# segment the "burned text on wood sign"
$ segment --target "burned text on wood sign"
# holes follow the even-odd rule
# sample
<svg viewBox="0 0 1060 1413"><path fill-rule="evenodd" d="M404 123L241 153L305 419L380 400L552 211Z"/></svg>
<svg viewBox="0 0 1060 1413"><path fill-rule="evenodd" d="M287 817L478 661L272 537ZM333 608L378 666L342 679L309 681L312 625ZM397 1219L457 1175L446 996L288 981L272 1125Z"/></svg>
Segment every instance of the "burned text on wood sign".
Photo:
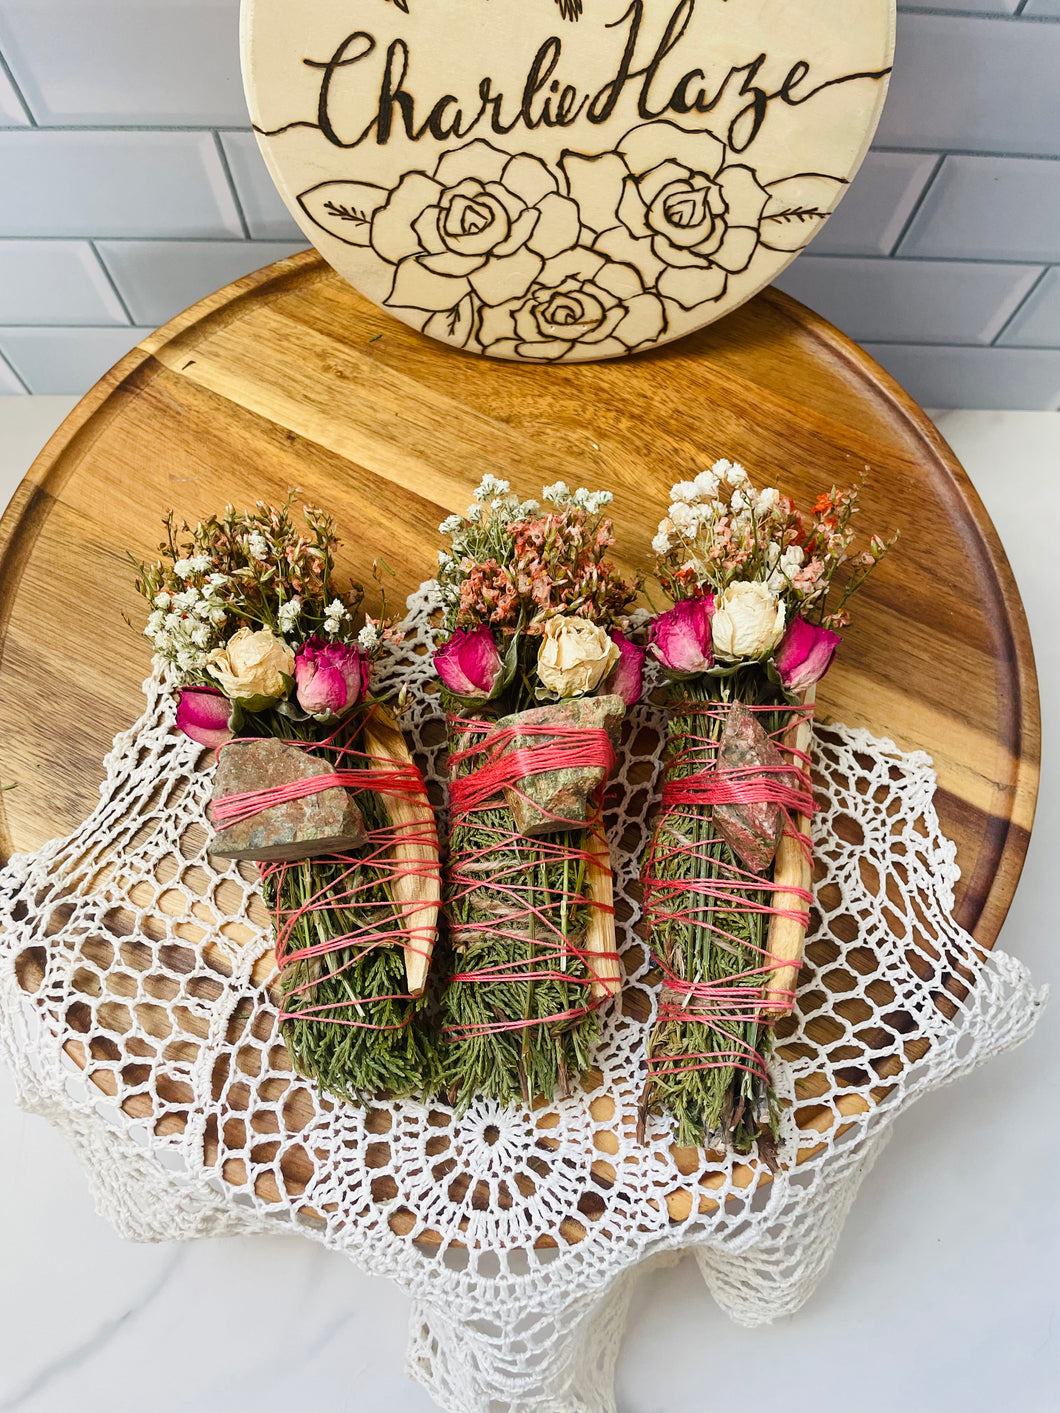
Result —
<svg viewBox="0 0 1060 1413"><path fill-rule="evenodd" d="M340 272L377 303L426 333L463 349L504 358L556 362L613 357L668 341L716 319L765 285L814 237L844 192L868 144L886 89L893 43L892 0L852 0L837 26L837 0L768 0L752 7L740 0L560 0L455 0L442 14L420 2L246 0L245 61L254 127L279 188L303 228Z"/></svg>

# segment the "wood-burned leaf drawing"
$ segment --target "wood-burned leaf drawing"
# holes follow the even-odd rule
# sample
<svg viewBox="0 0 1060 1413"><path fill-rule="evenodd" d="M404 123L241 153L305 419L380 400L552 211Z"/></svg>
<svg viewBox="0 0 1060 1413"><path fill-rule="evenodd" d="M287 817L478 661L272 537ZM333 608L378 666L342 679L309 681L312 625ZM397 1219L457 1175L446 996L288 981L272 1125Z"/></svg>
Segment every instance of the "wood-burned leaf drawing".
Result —
<svg viewBox="0 0 1060 1413"><path fill-rule="evenodd" d="M771 183L765 188L771 195L763 211L760 230L761 244L768 249L780 252L794 252L800 250L812 239L833 209L847 183L839 178L811 173L797 175Z"/></svg>
<svg viewBox="0 0 1060 1413"><path fill-rule="evenodd" d="M474 331L476 307L473 295L467 295L453 308L435 313L426 322L422 331L431 336L461 347L466 347Z"/></svg>
<svg viewBox="0 0 1060 1413"><path fill-rule="evenodd" d="M367 224L370 218L365 212L344 206L332 200L324 202L324 208L333 218L344 221L350 221L357 225Z"/></svg>
<svg viewBox="0 0 1060 1413"><path fill-rule="evenodd" d="M376 211L387 199L388 193L383 187L351 181L336 180L322 183L298 196L299 204L314 223L331 235L350 245L366 247L370 244L372 219Z"/></svg>
<svg viewBox="0 0 1060 1413"><path fill-rule="evenodd" d="M408 0L390 0L390 2L394 4L396 8L407 14L409 13Z"/></svg>

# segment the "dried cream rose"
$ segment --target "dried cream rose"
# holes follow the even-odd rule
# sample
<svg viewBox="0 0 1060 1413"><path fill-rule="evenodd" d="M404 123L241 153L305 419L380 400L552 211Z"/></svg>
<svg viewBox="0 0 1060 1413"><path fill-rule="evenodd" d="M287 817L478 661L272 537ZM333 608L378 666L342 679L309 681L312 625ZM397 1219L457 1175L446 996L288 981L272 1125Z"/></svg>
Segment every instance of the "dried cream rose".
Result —
<svg viewBox="0 0 1060 1413"><path fill-rule="evenodd" d="M230 639L225 648L213 650L207 661L209 671L229 699L246 703L261 701L262 707L287 695L294 671L295 653L285 642L266 629L258 631L242 628Z"/></svg>
<svg viewBox="0 0 1060 1413"><path fill-rule="evenodd" d="M785 629L785 606L761 581L740 581L730 585L716 600L712 628L713 646L718 657L729 660L764 658L775 648Z"/></svg>
<svg viewBox="0 0 1060 1413"><path fill-rule="evenodd" d="M547 689L562 698L571 698L594 690L615 666L622 653L603 628L585 618L573 616L558 616L547 620L537 664L539 678Z"/></svg>

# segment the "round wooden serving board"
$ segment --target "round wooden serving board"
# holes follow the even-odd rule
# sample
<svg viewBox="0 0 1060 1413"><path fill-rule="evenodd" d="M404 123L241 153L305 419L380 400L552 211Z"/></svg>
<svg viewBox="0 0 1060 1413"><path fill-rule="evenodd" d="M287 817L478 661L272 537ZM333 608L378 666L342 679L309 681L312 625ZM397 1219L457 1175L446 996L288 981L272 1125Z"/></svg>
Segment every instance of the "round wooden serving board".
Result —
<svg viewBox="0 0 1060 1413"><path fill-rule="evenodd" d="M611 489L623 566L648 570L651 539L673 483L722 456L743 461L758 484L777 484L800 497L868 475L862 520L867 529L901 530L901 544L857 602L854 623L820 694L820 713L931 754L938 773L937 809L961 866L955 917L985 945L993 943L1011 900L1029 839L1037 787L1039 728L1035 671L1022 605L997 535L961 467L921 410L855 345L793 300L769 290L718 324L660 350L611 363L527 367L458 354L392 320L343 282L313 251L250 275L187 311L130 352L78 406L39 457L0 524L0 783L16 787L0 794L0 854L31 850L78 825L97 802L101 763L115 734L137 719L151 658L127 555L152 556L166 508L192 520L225 504L282 499L291 486L335 514L345 543L340 569L370 583L373 559L393 569L392 605L433 572L442 517L464 509L484 472L507 478L526 495L552 480Z"/></svg>

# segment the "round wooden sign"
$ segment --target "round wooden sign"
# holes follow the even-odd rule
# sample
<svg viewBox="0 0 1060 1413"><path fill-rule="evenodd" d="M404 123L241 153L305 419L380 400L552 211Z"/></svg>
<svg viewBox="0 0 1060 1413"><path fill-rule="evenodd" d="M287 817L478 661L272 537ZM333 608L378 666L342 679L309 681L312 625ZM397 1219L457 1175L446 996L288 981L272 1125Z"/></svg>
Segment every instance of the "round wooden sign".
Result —
<svg viewBox="0 0 1060 1413"><path fill-rule="evenodd" d="M609 358L664 343L716 320L767 284L817 233L861 163L884 101L893 50L894 0L243 0L243 62L251 116L272 175L301 228L342 276L393 315L450 345L496 357L544 363Z"/></svg>

